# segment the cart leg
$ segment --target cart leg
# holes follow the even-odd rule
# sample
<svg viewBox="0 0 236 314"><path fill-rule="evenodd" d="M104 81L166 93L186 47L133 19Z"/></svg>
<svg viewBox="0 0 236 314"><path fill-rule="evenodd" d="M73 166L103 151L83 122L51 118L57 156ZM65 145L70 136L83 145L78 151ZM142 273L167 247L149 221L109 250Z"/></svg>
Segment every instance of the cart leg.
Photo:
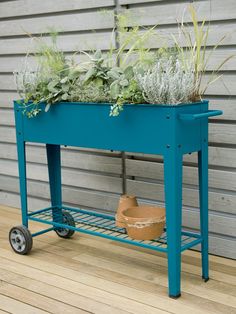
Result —
<svg viewBox="0 0 236 314"><path fill-rule="evenodd" d="M181 294L181 282L181 235L182 213L182 154L178 153L176 154L170 151L164 158L164 170L165 192L166 216L167 233L168 257L168 270L169 292L169 296L173 298L178 298Z"/></svg>
<svg viewBox="0 0 236 314"><path fill-rule="evenodd" d="M46 144L47 156L48 166L49 180L50 190L51 200L51 204L53 208L53 221L61 223L63 221L62 210L62 203L61 182L61 164L60 149L60 145Z"/></svg>
<svg viewBox="0 0 236 314"><path fill-rule="evenodd" d="M26 227L28 228L28 213L27 194L27 187L26 168L26 163L25 146L25 142L21 140L17 140L17 144L18 162L18 166L20 182L20 194L21 202L22 220L22 224Z"/></svg>
<svg viewBox="0 0 236 314"><path fill-rule="evenodd" d="M209 279L209 272L208 249L208 149L207 145L202 146L202 150L198 152L198 160L199 182L199 188L200 210L200 225L202 240L201 250L202 258L202 278L206 281L210 280Z"/></svg>

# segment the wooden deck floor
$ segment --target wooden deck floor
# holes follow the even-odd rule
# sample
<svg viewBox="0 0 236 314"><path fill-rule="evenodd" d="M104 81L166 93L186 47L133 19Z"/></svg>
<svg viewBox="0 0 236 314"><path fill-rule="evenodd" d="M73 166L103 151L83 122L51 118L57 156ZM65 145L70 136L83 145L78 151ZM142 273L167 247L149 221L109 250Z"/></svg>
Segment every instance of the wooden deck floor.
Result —
<svg viewBox="0 0 236 314"><path fill-rule="evenodd" d="M11 249L8 242L8 232L10 227L20 224L20 217L19 210L0 205L1 216L0 227L0 313L72 313L92 313L107 314L130 313L140 314L177 313L185 314L208 313L232 314L236 312L236 261L213 256L210 256L211 280L205 284L201 279L200 260L199 253L191 251L184 252L182 260L182 298L174 300L167 297L167 271L165 255L159 254L153 252L119 244L102 239L77 234L70 240L59 239L53 232L35 238L32 253L28 256L21 256L14 253ZM38 224L32 224L31 231L37 231L42 227Z"/></svg>

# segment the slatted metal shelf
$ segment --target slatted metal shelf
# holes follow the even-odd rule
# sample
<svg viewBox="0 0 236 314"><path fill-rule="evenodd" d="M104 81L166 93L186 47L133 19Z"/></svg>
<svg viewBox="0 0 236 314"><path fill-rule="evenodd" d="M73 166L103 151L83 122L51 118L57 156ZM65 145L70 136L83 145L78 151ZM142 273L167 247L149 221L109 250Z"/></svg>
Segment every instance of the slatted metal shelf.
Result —
<svg viewBox="0 0 236 314"><path fill-rule="evenodd" d="M167 252L167 236L165 231L161 237L153 240L135 240L130 238L126 233L125 229L116 227L115 222L115 217L111 215L80 209L63 206L62 210L68 211L73 216L75 223L75 227L60 223L61 219L60 213L55 206L28 213L28 219L35 221L51 225L54 227L32 234L35 236L57 228L66 228L84 233L101 237L125 243L163 252ZM181 244L181 252L202 242L202 239L200 235L192 232L182 231Z"/></svg>

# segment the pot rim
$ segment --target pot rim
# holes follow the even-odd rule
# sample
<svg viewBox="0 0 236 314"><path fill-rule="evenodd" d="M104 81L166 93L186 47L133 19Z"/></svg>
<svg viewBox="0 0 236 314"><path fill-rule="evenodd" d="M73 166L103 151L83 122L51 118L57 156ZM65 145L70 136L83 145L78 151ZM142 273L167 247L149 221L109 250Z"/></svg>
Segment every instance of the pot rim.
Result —
<svg viewBox="0 0 236 314"><path fill-rule="evenodd" d="M130 207L122 211L122 215L126 223L131 224L136 224L158 223L166 221L165 208L161 207L145 205L141 205L143 206L136 206ZM153 215L145 217L133 217L127 216L127 212L131 210L139 210L143 209L144 211L151 210L156 213ZM161 213L160 211L161 209Z"/></svg>

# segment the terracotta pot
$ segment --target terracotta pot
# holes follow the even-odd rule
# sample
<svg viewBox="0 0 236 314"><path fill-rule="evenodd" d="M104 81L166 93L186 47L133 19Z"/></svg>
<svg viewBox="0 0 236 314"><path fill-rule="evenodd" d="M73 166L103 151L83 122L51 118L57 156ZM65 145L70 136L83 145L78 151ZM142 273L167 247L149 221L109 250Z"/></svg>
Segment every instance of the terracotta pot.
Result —
<svg viewBox="0 0 236 314"><path fill-rule="evenodd" d="M123 194L125 195L121 195L119 202L119 203L116 216L116 226L121 228L125 228L124 219L122 212L126 209L130 207L138 206L138 204L135 196L131 195Z"/></svg>
<svg viewBox="0 0 236 314"><path fill-rule="evenodd" d="M136 207L131 207L127 209L122 212L126 226L127 232L129 236L134 239L143 240L151 240L160 237L164 230L165 222L166 218L165 217L165 208L156 207L150 206L134 206Z"/></svg>

